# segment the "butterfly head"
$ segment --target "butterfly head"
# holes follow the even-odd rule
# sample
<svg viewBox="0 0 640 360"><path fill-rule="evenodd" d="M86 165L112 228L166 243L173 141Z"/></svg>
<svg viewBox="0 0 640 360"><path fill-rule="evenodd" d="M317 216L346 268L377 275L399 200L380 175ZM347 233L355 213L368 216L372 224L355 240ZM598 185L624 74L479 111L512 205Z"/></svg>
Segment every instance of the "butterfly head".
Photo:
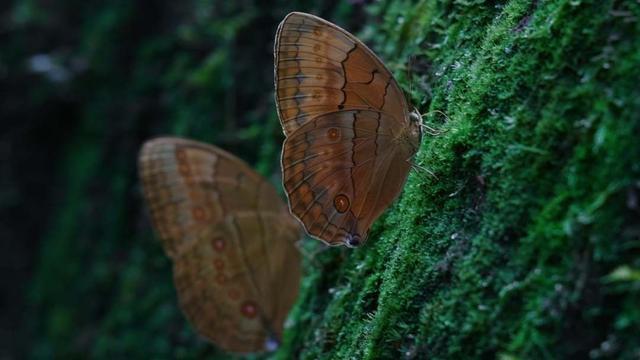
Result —
<svg viewBox="0 0 640 360"><path fill-rule="evenodd" d="M418 109L414 107L409 116L411 123L414 124L414 123L419 126L422 124L422 116Z"/></svg>
<svg viewBox="0 0 640 360"><path fill-rule="evenodd" d="M422 138L422 132L423 122L422 115L415 106L411 112L410 111L409 118L409 124L408 137L407 135L409 141L416 150L419 146Z"/></svg>

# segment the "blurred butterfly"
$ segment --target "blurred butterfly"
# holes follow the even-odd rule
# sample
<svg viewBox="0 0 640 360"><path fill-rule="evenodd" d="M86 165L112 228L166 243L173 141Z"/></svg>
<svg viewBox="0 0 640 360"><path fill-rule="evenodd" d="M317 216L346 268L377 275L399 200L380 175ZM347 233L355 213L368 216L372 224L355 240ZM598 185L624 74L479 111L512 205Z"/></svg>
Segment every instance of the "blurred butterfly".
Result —
<svg viewBox="0 0 640 360"><path fill-rule="evenodd" d="M371 225L399 194L408 176L411 165L409 161L419 148L422 135L422 120L417 110L410 111L404 95L391 73L374 53L353 35L333 24L310 14L294 12L287 15L278 28L275 41L275 83L278 114L286 137L282 153L283 182L291 211L303 224L308 234L330 245L358 246L365 241Z"/></svg>
<svg viewBox="0 0 640 360"><path fill-rule="evenodd" d="M176 138L160 138L145 142L139 156L139 172L144 194L154 228L167 255L172 259L174 280L180 305L186 317L200 335L208 339L224 350L238 352L252 352L273 349L282 335L284 321L297 296L300 280L300 258L294 243L302 236L300 227L276 192L275 188L241 160L216 147L195 141Z"/></svg>

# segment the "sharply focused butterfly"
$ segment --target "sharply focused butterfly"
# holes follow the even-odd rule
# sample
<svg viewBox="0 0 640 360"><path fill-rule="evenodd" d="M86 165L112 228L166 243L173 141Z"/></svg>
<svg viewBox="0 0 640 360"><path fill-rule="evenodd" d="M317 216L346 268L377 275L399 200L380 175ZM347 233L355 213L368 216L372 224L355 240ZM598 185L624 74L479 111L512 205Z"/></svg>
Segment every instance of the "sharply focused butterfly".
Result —
<svg viewBox="0 0 640 360"><path fill-rule="evenodd" d="M421 117L416 110L410 111L402 91L387 68L371 50L351 34L335 25L313 15L295 12L286 16L277 30L274 48L276 100L279 117L286 137L282 154L283 183L287 194L291 212L301 221L310 235L331 245L358 246L365 241L371 225L399 194L411 168L410 159L419 149L421 138Z"/></svg>
<svg viewBox="0 0 640 360"><path fill-rule="evenodd" d="M269 348L281 337L284 320L297 296L300 279L300 258L294 243L301 237L301 229L271 185L239 159L214 146L179 138L158 138L144 144L139 157L139 170L145 197L154 227L168 256L172 259L175 285L182 310L197 332L225 350L240 352L253 352Z"/></svg>

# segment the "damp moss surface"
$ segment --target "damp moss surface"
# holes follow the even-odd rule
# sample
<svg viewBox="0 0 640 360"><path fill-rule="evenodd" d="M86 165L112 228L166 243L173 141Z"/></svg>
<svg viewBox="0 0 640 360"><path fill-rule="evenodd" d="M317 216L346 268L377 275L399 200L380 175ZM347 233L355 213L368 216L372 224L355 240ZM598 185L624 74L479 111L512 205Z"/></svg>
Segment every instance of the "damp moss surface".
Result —
<svg viewBox="0 0 640 360"><path fill-rule="evenodd" d="M398 201L374 224L367 243L359 249L323 248L318 242L305 238L304 276L298 301L291 313L279 351L250 357L282 359L417 359L496 358L505 359L608 358L637 359L640 355L640 101L640 2L619 0L403 1L382 0L368 5L264 2L221 5L204 1L182 6L154 5L158 24L152 29L135 27L137 17L149 9L124 0L83 9L94 21L82 23L74 52L88 59L90 72L74 81L71 91L81 94L79 125L70 135L55 183L60 187L59 204L43 241L28 299L30 308L26 330L31 358L82 357L228 358L196 335L180 315L172 285L170 264L153 237L143 209L135 169L136 152L143 139L160 134L182 135L211 142L240 155L278 185L278 158L282 138L273 104L271 43L276 23L290 10L312 11L352 30L384 59L410 100L424 115L425 123L441 131L438 136L425 135L414 163L429 171L413 170ZM47 13L29 1L13 10L40 25ZM131 44L125 57L118 43Z"/></svg>
<svg viewBox="0 0 640 360"><path fill-rule="evenodd" d="M620 1L524 1L381 2L371 8L383 21L366 26L362 34L389 64L431 125L444 130L440 136L425 136L415 162L435 173L437 178L414 171L398 203L377 223L367 245L355 251L326 251L315 259L322 263L307 276L284 353L303 358L349 359L408 358L634 358L640 356L639 280L640 252L638 195L640 167L640 33L639 28L640 4ZM413 64L410 80L404 75L406 63Z"/></svg>

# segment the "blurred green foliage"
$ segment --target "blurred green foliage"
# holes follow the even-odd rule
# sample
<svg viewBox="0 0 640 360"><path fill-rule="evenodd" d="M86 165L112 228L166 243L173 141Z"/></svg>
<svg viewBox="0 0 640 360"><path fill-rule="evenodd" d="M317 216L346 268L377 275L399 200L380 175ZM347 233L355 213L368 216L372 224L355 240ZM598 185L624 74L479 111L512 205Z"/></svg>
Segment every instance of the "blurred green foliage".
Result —
<svg viewBox="0 0 640 360"><path fill-rule="evenodd" d="M328 249L305 261L306 272L298 305L293 309L283 345L273 358L345 359L380 358L637 358L640 354L640 203L640 87L640 4L633 1L566 0L442 1L382 0L363 7L348 2L270 1L101 2L70 0L58 5L34 0L13 2L9 13L11 40L0 45L2 65L19 64L36 51L44 52L70 74L63 83L44 72L29 93L33 105L54 97L73 104L77 121L55 133L64 147L55 175L47 179L56 194L50 224L41 244L28 300L26 353L32 357L161 358L228 357L195 335L178 312L169 264L152 235L142 207L134 164L141 141L158 134L175 134L211 142L241 156L278 183L278 157L282 137L273 106L271 49L276 23L291 10L311 11L357 32L384 59L429 123L447 131L438 137L426 136L415 161L437 174L437 179L418 172L412 174L399 201L375 225L367 245L358 250ZM35 45L24 40L43 36Z"/></svg>

